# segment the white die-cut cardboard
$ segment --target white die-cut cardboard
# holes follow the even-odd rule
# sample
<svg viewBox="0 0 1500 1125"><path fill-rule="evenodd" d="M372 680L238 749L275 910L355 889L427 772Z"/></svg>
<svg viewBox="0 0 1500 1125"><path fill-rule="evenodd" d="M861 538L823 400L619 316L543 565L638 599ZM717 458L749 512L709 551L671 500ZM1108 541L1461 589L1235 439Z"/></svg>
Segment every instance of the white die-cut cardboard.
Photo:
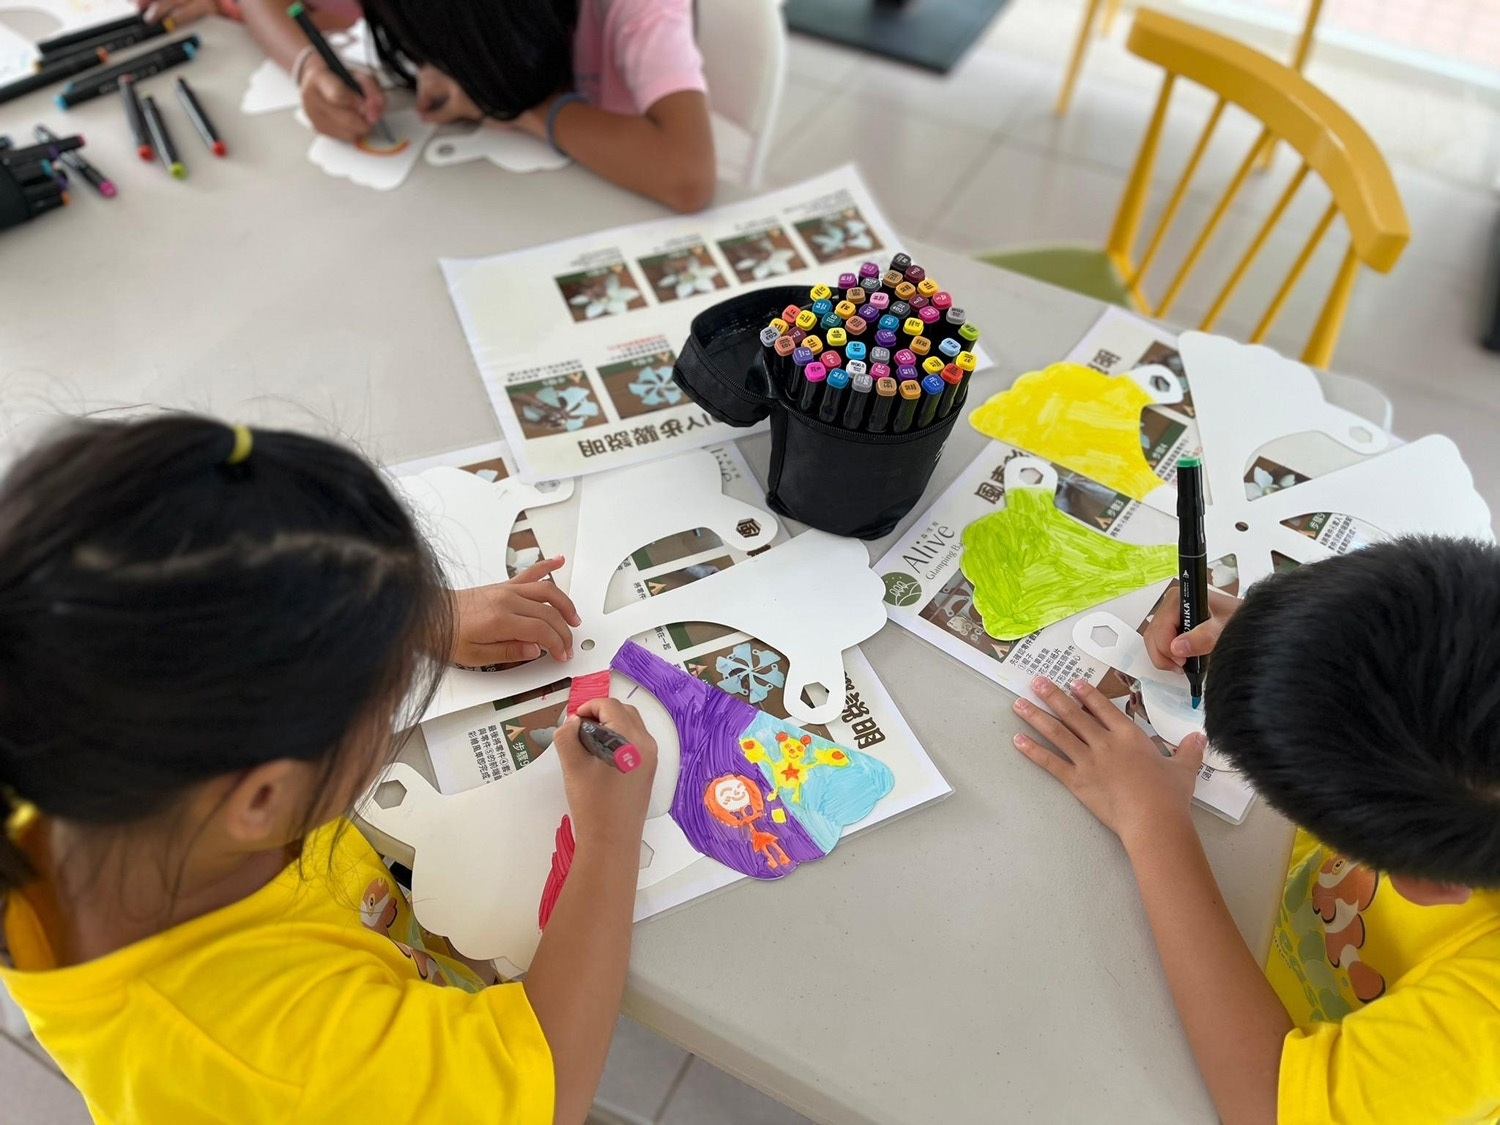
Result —
<svg viewBox="0 0 1500 1125"><path fill-rule="evenodd" d="M423 147L437 127L422 120L414 108L387 111L383 119L397 145L389 148L374 132L354 145L323 135L316 136L308 150L308 159L330 176L349 179L353 183L378 190L393 190L403 182L417 162Z"/></svg>
<svg viewBox="0 0 1500 1125"><path fill-rule="evenodd" d="M484 159L507 171L521 173L560 169L572 163L568 157L558 152L545 142L524 132L495 123L484 123L468 134L447 134L436 137L427 145L424 158L430 165L442 167Z"/></svg>

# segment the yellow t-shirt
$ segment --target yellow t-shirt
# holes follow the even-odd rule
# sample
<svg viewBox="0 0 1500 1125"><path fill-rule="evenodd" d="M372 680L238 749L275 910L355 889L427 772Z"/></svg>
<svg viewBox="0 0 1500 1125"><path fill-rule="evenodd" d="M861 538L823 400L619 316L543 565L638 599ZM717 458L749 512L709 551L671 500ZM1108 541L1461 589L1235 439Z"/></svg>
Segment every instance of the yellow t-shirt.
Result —
<svg viewBox="0 0 1500 1125"><path fill-rule="evenodd" d="M523 989L517 984L483 987L477 977L416 925L404 897L373 849L350 823L337 821L309 835L300 860L244 900L92 961L60 968L26 892L9 895L3 920L13 968L0 968L0 979L25 1012L36 1037L82 1093L96 1121L108 1125L193 1125L199 1123L439 1122L540 1123L553 1120L554 1080L550 1052Z"/></svg>
<svg viewBox="0 0 1500 1125"><path fill-rule="evenodd" d="M1268 977L1297 1027L1284 1042L1279 1079L1279 1121L1293 1125L1323 1122L1425 1124L1500 1120L1500 892L1475 893L1464 905L1419 906L1402 897L1382 874L1346 859L1299 830L1267 967Z"/></svg>

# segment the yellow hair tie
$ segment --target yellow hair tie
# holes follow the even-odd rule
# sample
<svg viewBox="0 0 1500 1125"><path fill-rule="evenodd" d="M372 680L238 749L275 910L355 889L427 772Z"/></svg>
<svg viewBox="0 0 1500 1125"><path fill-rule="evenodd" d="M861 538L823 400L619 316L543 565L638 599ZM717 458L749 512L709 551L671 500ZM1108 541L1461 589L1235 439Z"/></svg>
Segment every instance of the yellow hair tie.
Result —
<svg viewBox="0 0 1500 1125"><path fill-rule="evenodd" d="M35 805L23 799L7 788L4 794L11 808L4 825L6 836L13 841L17 841L31 824L39 815L39 811Z"/></svg>
<svg viewBox="0 0 1500 1125"><path fill-rule="evenodd" d="M252 431L246 425L236 424L231 427L234 435L234 444L225 464L231 466L241 464L248 459L252 451L253 439Z"/></svg>

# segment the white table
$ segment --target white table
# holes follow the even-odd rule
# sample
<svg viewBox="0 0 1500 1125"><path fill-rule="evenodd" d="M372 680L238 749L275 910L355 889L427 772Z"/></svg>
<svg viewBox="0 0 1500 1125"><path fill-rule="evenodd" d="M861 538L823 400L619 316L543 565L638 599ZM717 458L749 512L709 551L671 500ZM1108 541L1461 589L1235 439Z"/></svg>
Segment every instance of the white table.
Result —
<svg viewBox="0 0 1500 1125"><path fill-rule="evenodd" d="M748 883L637 928L625 1010L636 1019L820 1121L910 1123L1024 1121L1212 1122L1214 1115L1173 1012L1121 849L1068 794L1012 750L1008 694L894 626L863 647L955 792L949 800L860 837L783 883ZM499 432L440 279L438 256L488 254L658 215L660 210L577 169L525 177L480 164L438 170L419 164L404 188L381 194L328 178L303 158L310 136L287 115L243 118L236 106L256 54L241 30L216 23L200 29L206 46L188 72L231 147L228 161L212 161L185 127L177 130L192 173L185 184L136 161L114 97L62 115L38 96L0 107L0 131L26 137L38 115L58 132L84 131L88 155L121 185L115 202L83 194L68 210L0 236L0 424L11 425L43 408L75 410L148 402L215 411L229 418L340 430L380 459L399 460L485 441ZM917 256L964 297L998 366L974 382L981 397L1066 353L1100 311L1096 302L923 247ZM1201 812L1196 818L1230 908L1252 946L1265 950L1290 837L1287 824L1259 805L1239 828ZM978 450L980 436L958 426L931 487L934 496ZM1380 397L1345 381L1329 389L1342 403L1383 421ZM767 439L746 441L753 465L764 467ZM170 99L169 79L146 84Z"/></svg>

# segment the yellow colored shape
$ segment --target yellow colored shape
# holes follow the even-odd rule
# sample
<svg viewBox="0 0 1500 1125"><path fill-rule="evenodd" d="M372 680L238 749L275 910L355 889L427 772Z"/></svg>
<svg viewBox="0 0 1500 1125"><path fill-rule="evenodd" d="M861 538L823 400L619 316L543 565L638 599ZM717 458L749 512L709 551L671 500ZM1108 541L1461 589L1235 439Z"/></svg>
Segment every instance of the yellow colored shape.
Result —
<svg viewBox="0 0 1500 1125"><path fill-rule="evenodd" d="M787 822L787 815L785 809L780 806L772 810L772 817L773 821L779 824Z"/></svg>
<svg viewBox="0 0 1500 1125"><path fill-rule="evenodd" d="M1057 509L1051 492L1040 488L1008 488L1004 507L965 527L960 567L974 588L974 603L988 635L998 640L1018 639L1096 605L1170 577L1177 573L1176 545L1140 546L1124 543L1090 529Z"/></svg>
<svg viewBox="0 0 1500 1125"><path fill-rule="evenodd" d="M1140 411L1153 401L1137 383L1126 377L1110 377L1078 364L1060 363L1020 377L1010 389L993 397L970 414L970 423L980 433L1015 446L1078 473L1139 501L1163 483L1145 460L1140 445Z"/></svg>

